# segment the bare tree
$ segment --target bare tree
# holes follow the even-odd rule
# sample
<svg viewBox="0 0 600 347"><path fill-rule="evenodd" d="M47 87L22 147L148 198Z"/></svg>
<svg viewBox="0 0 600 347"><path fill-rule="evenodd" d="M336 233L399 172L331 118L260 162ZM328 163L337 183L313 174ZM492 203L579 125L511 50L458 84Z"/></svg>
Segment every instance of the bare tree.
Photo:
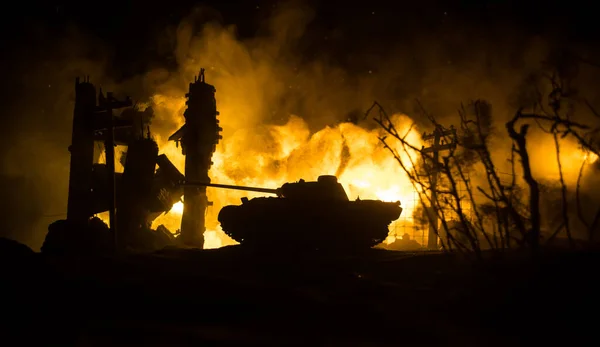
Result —
<svg viewBox="0 0 600 347"><path fill-rule="evenodd" d="M561 139L573 138L584 151L598 155L597 138L600 128L594 128L576 120L575 110L581 105L584 109L578 113L598 119L600 116L593 106L585 99L580 97L578 92L573 86L573 81L578 71L578 65L576 57L568 53L557 52L546 63L546 70L541 73L543 81L547 82L550 90L546 96L540 91L539 84L534 86L535 95L530 112L518 111L510 124L513 130L516 122L526 123L521 125L521 131L533 123L544 132L552 136L555 147L555 156L557 162L561 195L561 212L563 220L548 239L550 243L563 229L571 246L576 246L572 234L572 225L570 215L569 191L564 178L563 165L561 161ZM588 240L593 241L594 233L600 221L600 209L595 213L591 223L587 221L582 210L580 188L581 181L587 160L582 160L575 189L575 204L577 218L587 228ZM539 194L539 188L537 183L529 173L524 172L526 181L532 191L532 195ZM516 134L507 128L512 137ZM513 138L518 143L517 139Z"/></svg>
<svg viewBox="0 0 600 347"><path fill-rule="evenodd" d="M374 119L382 128L385 134L379 138L384 146L389 150L406 173L422 201L434 212L427 215L430 223L434 223L437 218L441 220L443 235L436 229L443 250L454 250L465 253L473 253L476 258L481 259L482 241L491 248L499 242L493 242L494 233L486 231L483 211L479 208L474 192L479 190L495 203L499 212L502 199L498 197L499 192L505 192L491 160L491 155L487 149L486 144L491 129L490 108L488 104L478 100L470 105L477 119L468 118L466 108L461 109L461 126L458 132L449 132L421 107L423 113L429 120L439 134L451 134L443 136L442 143L454 143L458 145L449 149L440 162L430 153L424 151L405 139L414 125L410 127L408 132L400 134L381 105L375 103L367 112L367 116L377 107L379 115ZM479 186L473 187L468 173L476 163L483 161L488 173L488 181L498 183L486 191L492 191L491 195ZM389 142L389 136L398 141L404 156ZM510 198L506 197L504 201L508 202ZM465 188L459 190L459 185ZM467 208L473 213L467 213ZM503 242L503 248L508 244ZM504 205L511 207L510 203Z"/></svg>
<svg viewBox="0 0 600 347"><path fill-rule="evenodd" d="M536 87L530 113L520 108L504 127L513 143L510 149L511 180L507 183L501 179L489 148L489 141L494 132L490 103L479 99L459 109L460 122L458 132L446 132L444 127L417 102L422 113L436 130L454 137L443 140L458 144L438 161L432 154L407 141L407 136L414 127L414 123L404 135L399 133L390 117L381 105L376 102L367 111L366 118L376 109L378 114L373 118L384 131L379 140L392 154L409 178L422 201L433 213L427 214L430 224L439 218L446 235L441 235L436 225L435 230L440 239L442 249L474 254L477 259L481 259L482 241L490 248L499 251L515 246L528 247L535 254L539 250L542 237L540 203L540 185L533 174L527 146L527 138L530 127L535 124L553 137L561 190L562 208L562 220L548 239L552 240L560 231L565 230L567 237L573 245L567 195L568 191L563 174L560 139L572 137L587 151L599 155L593 140L599 131L574 120L574 102L580 102L597 117L598 112L585 100L577 100L570 81L573 71L561 66L545 76L550 85L550 92L545 98ZM591 222L587 221L581 211L579 188L583 170L581 166L576 191L576 199L579 217L587 228L590 241L600 222L600 209L595 213ZM484 167L485 179L482 185L473 185L468 173L476 167ZM517 170L522 173L523 183L516 182ZM465 205L469 206L472 214L466 214ZM475 192L480 194L484 199L476 198ZM459 185L465 186L464 193L459 189ZM389 138L397 142L399 146L393 145ZM530 83L538 82L530 78ZM438 185L438 179L444 182Z"/></svg>

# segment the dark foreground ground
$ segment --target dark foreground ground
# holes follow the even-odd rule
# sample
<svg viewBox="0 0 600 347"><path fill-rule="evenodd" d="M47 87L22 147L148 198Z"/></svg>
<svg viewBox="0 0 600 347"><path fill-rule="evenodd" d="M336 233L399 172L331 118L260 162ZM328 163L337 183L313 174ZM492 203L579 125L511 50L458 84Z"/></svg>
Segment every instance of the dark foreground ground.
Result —
<svg viewBox="0 0 600 347"><path fill-rule="evenodd" d="M560 341L570 345L597 345L599 277L600 253L551 253L535 263L516 253L503 261L491 261L484 265L474 265L450 256L439 254L417 254L376 250L361 255L329 257L321 255L257 254L233 246L217 250L172 250L153 255L141 255L110 259L88 258L49 258L39 254L2 257L2 314L3 346L245 346L420 346L443 345L456 346L555 345Z"/></svg>

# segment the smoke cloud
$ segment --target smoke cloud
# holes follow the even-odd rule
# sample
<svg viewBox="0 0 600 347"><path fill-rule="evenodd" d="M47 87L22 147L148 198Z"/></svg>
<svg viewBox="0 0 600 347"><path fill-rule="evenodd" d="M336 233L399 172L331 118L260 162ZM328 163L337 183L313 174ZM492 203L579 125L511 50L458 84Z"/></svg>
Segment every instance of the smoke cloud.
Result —
<svg viewBox="0 0 600 347"><path fill-rule="evenodd" d="M5 180L3 218L7 223L5 235L39 248L49 223L65 214L66 206L70 135L74 93L73 82L76 76L90 75L93 83L107 90L130 95L154 108L152 131L162 149L183 172L180 150L165 140L182 125L188 85L201 68L206 68L206 81L217 88L217 102L224 139L214 160L220 175L230 182L248 183L247 178L268 177L255 182L271 186L284 179L299 178L314 179L320 163L311 164L317 169L311 170L305 160L333 161L332 174L343 172L361 157L374 153L377 142L366 144L351 136L359 131L351 129L341 133L337 124L354 117L367 132L374 128L373 121L362 120L364 111L377 99L392 114L408 114L419 126L420 131L428 130L426 120L416 112L414 99L418 100L445 125L457 124L456 114L461 102L479 98L489 100L494 108L494 120L499 135L496 139L494 156L499 163L509 157L510 144L504 135L504 124L520 105L524 79L540 69L540 64L555 47L543 38L528 36L507 28L501 36L485 37L467 26L454 26L443 33L411 32L411 39L396 43L392 40L373 48L368 39L347 37L338 30L321 30L317 35L311 25L316 14L313 9L294 3L277 7L254 39L239 39L234 26L224 25L217 11L203 7L195 9L175 27L167 27L154 44L174 60L173 66L158 66L137 77L115 82L109 71L113 54L108 43L72 32L57 44L32 46L13 51L14 58L21 60L12 75L16 76L11 105L5 112L12 121L4 132L1 173ZM553 176L547 156L548 144L541 134L534 134L531 149L538 175ZM353 41L352 49L342 59L326 48ZM597 71L580 71L580 91L586 91ZM337 135L339 147L329 151L320 147L319 139ZM316 37L321 41L313 44L324 48L308 54L302 50ZM238 158L255 158L251 163ZM254 165L261 160L267 160L265 165ZM599 96L585 95L592 101ZM576 178L576 170L567 175ZM387 153L378 150L377 157ZM411 121L402 118L405 125Z"/></svg>

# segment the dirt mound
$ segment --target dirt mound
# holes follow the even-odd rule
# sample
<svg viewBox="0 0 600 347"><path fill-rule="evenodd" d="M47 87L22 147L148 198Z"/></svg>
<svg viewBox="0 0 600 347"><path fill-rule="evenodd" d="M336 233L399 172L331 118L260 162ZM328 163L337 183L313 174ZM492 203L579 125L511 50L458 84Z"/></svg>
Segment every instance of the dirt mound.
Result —
<svg viewBox="0 0 600 347"><path fill-rule="evenodd" d="M94 217L87 223L81 223L65 220L58 220L50 225L44 242L41 248L42 253L47 254L61 255L88 254L109 254L113 252L114 248L112 236L108 227L103 221L98 218Z"/></svg>
<svg viewBox="0 0 600 347"><path fill-rule="evenodd" d="M9 258L30 256L34 254L35 252L27 246L16 241L11 239L4 238L0 238L0 257L5 258Z"/></svg>

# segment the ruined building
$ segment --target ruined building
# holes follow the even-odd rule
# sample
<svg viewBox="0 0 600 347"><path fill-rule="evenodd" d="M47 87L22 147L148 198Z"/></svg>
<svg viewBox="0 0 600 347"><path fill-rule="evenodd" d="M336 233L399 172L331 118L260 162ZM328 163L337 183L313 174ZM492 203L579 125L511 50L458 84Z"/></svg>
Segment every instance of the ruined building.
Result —
<svg viewBox="0 0 600 347"><path fill-rule="evenodd" d="M98 212L97 200L103 200L106 204L107 210L111 211L111 220L115 220L115 198L114 152L115 140L114 134L115 128L130 127L131 122L121 119L114 119L113 110L131 106L131 101L128 97L125 101L118 101L109 92L105 98L101 90L97 98L96 89L87 77L82 83L77 77L75 85L76 94L71 145L69 149L71 155L70 166L69 189L67 213L67 220L77 222L87 222L90 217ZM94 149L97 141L104 143L106 151L106 160L107 166L103 173L106 183L104 189L94 189L98 182L94 174L97 168L94 164Z"/></svg>
<svg viewBox="0 0 600 347"><path fill-rule="evenodd" d="M75 81L76 97L73 121L72 142L69 150L71 154L67 219L51 223L43 248L48 250L81 249L104 243L105 236L109 235L112 250L132 248L143 250L156 249L175 242L173 235L161 225L155 230L151 229L152 222L161 214L169 212L173 205L184 197L184 210L179 240L186 245L203 248L206 209L211 204L206 197L206 187L184 187L180 184L187 178L197 182L209 182L208 172L212 164L211 157L220 138L216 107L215 87L204 82L204 68L190 85L185 116L185 125L169 138L182 146L186 169L185 176L174 166L164 154L160 155L158 145L151 137L149 125L153 115L152 109L136 110L129 98L119 102L110 92L105 95L86 79ZM93 216L108 211L110 229L100 220ZM126 146L127 150L121 158L115 158L116 145ZM122 173L115 172L115 159L119 159L124 168ZM106 156L105 163L99 163L102 147Z"/></svg>
<svg viewBox="0 0 600 347"><path fill-rule="evenodd" d="M101 89L98 94L95 87L87 78L82 82L75 80L76 95L71 146L69 150L71 155L67 214L67 220L50 229L46 240L60 240L55 242L66 242L70 239L83 240L78 235L97 231L97 222L91 222L93 215L108 211L114 247L153 248L153 238L170 239L171 234L165 235L165 228L159 233L150 229L152 221L162 213L169 211L175 202L179 201L184 193L179 183L185 178L173 165L164 154L158 156L158 145L151 137L148 125L152 116L152 109L140 111L133 108L130 98L120 101L113 97L111 93L103 94ZM127 146L127 151L121 161L124 167L124 172L115 173L115 149L117 145ZM103 146L106 157L106 163L98 163L99 155L96 149ZM46 245L50 248L64 248L63 245ZM51 236L51 230L64 236ZM113 114L113 110L122 110L118 115ZM77 247L86 245L72 245Z"/></svg>
<svg viewBox="0 0 600 347"><path fill-rule="evenodd" d="M217 144L221 138L218 117L219 113L216 108L215 87L205 82L204 68L189 86L189 91L186 95L187 99L187 108L184 114L185 124L168 139L181 144L182 150L185 157L185 177L187 181L202 182L211 182L208 173L212 163L211 159ZM180 239L183 243L190 246L202 247L204 240L203 234L205 230L205 216L207 207L213 204L207 200L206 187L186 186L184 190L184 209L182 219Z"/></svg>

